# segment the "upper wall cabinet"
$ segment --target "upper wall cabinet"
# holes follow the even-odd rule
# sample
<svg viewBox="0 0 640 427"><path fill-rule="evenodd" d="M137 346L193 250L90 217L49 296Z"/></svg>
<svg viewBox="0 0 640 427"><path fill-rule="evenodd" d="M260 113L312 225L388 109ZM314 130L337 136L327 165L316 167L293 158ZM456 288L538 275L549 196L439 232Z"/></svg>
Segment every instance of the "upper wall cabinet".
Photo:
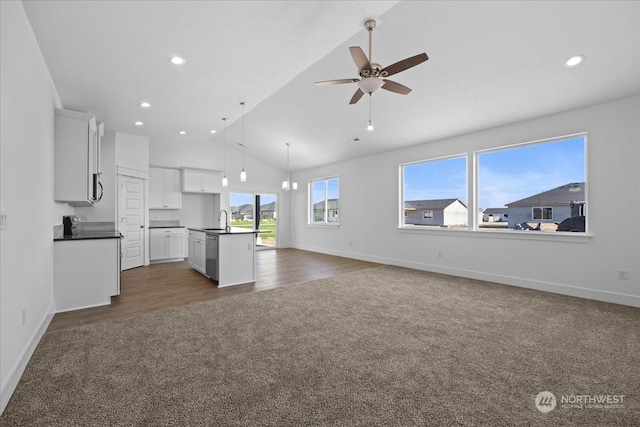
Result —
<svg viewBox="0 0 640 427"><path fill-rule="evenodd" d="M168 169L164 168L150 167L149 170L149 209L181 209L182 205L181 182L181 174L179 169Z"/></svg>
<svg viewBox="0 0 640 427"><path fill-rule="evenodd" d="M220 172L208 170L182 168L182 192L205 193L220 193Z"/></svg>
<svg viewBox="0 0 640 427"><path fill-rule="evenodd" d="M100 139L103 134L103 123L97 123L95 118L92 114L59 109L55 109L54 157L54 200L68 203L75 206L92 206L101 200L103 188L100 179Z"/></svg>

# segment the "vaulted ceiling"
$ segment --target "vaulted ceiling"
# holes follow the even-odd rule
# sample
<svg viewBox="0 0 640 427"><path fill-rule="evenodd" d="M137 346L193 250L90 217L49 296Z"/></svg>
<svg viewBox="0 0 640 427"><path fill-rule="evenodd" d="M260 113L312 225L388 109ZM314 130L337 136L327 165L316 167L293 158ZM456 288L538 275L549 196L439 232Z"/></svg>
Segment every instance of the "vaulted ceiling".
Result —
<svg viewBox="0 0 640 427"><path fill-rule="evenodd" d="M246 102L245 133L246 154L285 169L287 142L292 148L291 170L303 169L432 141L640 93L640 3L607 1L402 1L24 1L25 8L65 108L95 113L108 130L148 136L151 144L183 144L206 140L236 148L242 134L242 101ZM354 105L347 104L357 87L356 83L324 87L314 86L315 81L358 77L348 46L361 46L367 53L368 35L363 25L369 17L379 22L373 33L373 61L384 66L425 51L430 60L392 77L414 90L406 96L380 90L371 96L371 113L375 129L368 133L369 103L368 95ZM563 67L564 61L573 54L585 55L585 62L576 68ZM187 63L176 67L167 60L175 54L185 58ZM223 138L221 117L229 117L227 139ZM139 102L151 102L151 108L141 109Z"/></svg>

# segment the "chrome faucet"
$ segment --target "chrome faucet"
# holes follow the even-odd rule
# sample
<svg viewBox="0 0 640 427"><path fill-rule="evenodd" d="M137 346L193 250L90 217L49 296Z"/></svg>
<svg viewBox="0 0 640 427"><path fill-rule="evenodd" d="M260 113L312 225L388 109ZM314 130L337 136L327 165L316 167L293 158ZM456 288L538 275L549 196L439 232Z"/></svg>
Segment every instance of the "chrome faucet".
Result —
<svg viewBox="0 0 640 427"><path fill-rule="evenodd" d="M229 233L231 229L230 225L229 227L229 222L228 213L225 209L221 210L218 219L218 221L221 221L222 213L226 214L225 215L225 232Z"/></svg>

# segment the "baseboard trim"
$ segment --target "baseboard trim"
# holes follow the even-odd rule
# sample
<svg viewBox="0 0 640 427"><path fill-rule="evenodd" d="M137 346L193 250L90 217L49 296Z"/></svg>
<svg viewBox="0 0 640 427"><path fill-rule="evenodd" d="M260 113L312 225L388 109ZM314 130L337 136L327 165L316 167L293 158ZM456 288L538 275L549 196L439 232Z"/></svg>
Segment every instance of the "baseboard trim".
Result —
<svg viewBox="0 0 640 427"><path fill-rule="evenodd" d="M0 389L0 415L3 413L28 364L29 361L53 318L55 313L55 304L52 302L45 316L38 327L34 332L27 345L24 349L19 358L8 375L7 379Z"/></svg>
<svg viewBox="0 0 640 427"><path fill-rule="evenodd" d="M639 296L597 290L570 285L534 280L523 278L469 270L446 267L422 263L410 262L404 260L378 257L342 251L328 251L314 247L295 245L294 247L298 249L355 259L383 264L391 265L473 279L486 281L559 294L640 308L640 300Z"/></svg>

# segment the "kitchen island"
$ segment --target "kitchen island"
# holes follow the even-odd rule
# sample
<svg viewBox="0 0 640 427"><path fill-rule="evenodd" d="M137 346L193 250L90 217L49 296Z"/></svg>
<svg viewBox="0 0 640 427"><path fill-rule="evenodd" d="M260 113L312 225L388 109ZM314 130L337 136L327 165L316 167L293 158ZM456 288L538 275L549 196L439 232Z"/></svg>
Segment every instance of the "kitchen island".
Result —
<svg viewBox="0 0 640 427"><path fill-rule="evenodd" d="M255 282L255 246L257 230L234 227L226 229L222 228L189 228L189 261L193 268L216 282L218 287L223 287ZM205 257L204 270L202 266L202 249L198 250L198 243L204 241L204 253Z"/></svg>

